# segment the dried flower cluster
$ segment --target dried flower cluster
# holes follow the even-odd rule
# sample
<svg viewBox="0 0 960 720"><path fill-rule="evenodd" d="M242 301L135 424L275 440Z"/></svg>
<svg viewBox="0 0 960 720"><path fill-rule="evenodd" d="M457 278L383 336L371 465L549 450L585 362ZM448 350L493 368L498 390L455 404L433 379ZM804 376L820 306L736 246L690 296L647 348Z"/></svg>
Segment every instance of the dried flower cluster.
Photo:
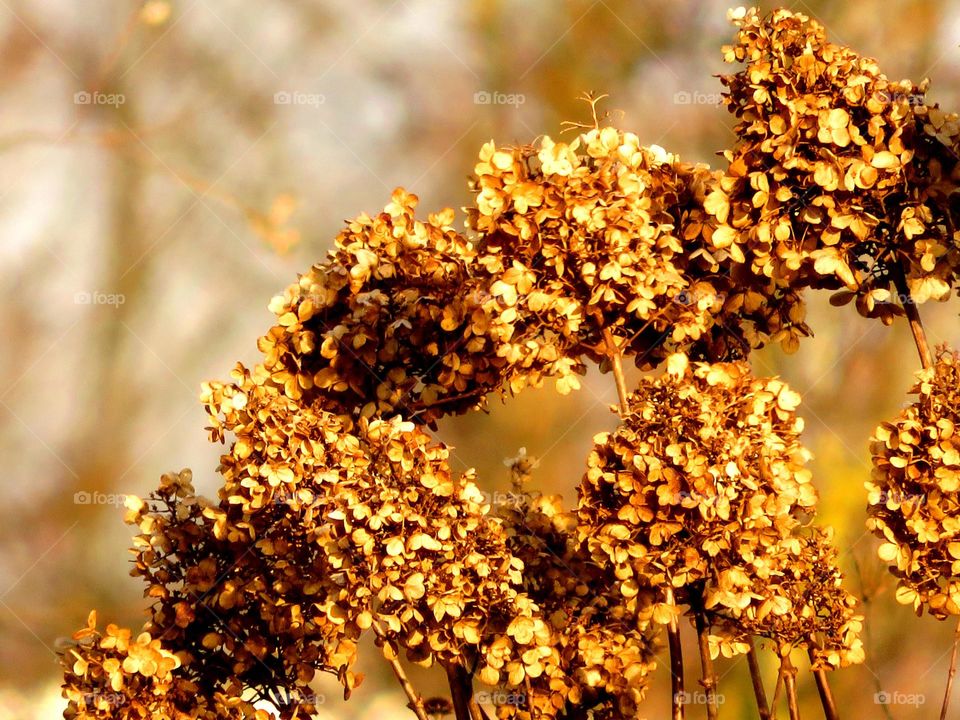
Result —
<svg viewBox="0 0 960 720"><path fill-rule="evenodd" d="M656 146L643 148L636 135L605 126L587 132L569 144L543 137L538 145L499 149L491 142L482 148L472 182L477 206L469 209L469 226L479 234L478 264L492 276L489 291L497 304L491 317L500 338L513 341L506 347L512 360L549 350L550 359L559 353L563 362L548 369L554 374L581 369L584 357L601 363L607 355L605 331L616 340L619 351L634 357L638 366L651 369L676 350L711 358L736 358L772 336L793 347L796 338L806 333L801 311L777 310L784 304L765 279L745 271L741 249L714 232L715 221L704 208L705 197L718 180L705 166L687 164Z"/></svg>
<svg viewBox="0 0 960 720"><path fill-rule="evenodd" d="M579 535L576 514L564 509L562 498L519 492L496 509L507 529L509 549L524 563L523 586L526 593L538 604L552 631L551 641L558 651L559 661L556 673L533 680L530 686L535 707L506 708L501 717L529 717L522 712L536 710L535 716L552 716L568 702L591 710L596 719L611 719L634 716L645 692L649 674L656 668L654 653L658 643L656 626L652 621L652 602L627 610L609 563L595 563Z"/></svg>
<svg viewBox="0 0 960 720"><path fill-rule="evenodd" d="M667 624L677 609L669 606L666 588L673 588L678 605L702 606L725 631L715 636L714 653L728 657L747 650L743 636L751 634L803 646L822 633L825 660L837 665L862 658L853 598L838 588L840 577L823 535L810 535L806 526L817 499L805 463L810 455L798 439L804 423L795 413L801 397L780 380L755 378L745 363L689 363L685 355L673 355L663 376L644 379L630 398L628 411L616 432L598 434L580 490L579 529L597 562L613 565L627 609L633 610L642 590L654 593L658 621ZM817 592L819 584L832 584L836 579L836 591L827 597Z"/></svg>
<svg viewBox="0 0 960 720"><path fill-rule="evenodd" d="M894 421L881 423L875 432L871 442L874 470L866 486L868 493L869 528L884 541L878 552L898 579L897 599L922 614L924 608L937 617L960 615L960 446L960 438L954 433L960 422L960 355L943 347L939 353L934 367L920 371L911 392L917 397Z"/></svg>
<svg viewBox="0 0 960 720"><path fill-rule="evenodd" d="M779 9L764 19L753 9L733 14L739 30L735 44L724 49L726 61L744 64L738 72L721 78L729 91L725 102L738 119L736 146L726 154L729 164L718 187L707 200L707 207L721 224L716 231L740 247L754 271L790 288L815 287L842 290L834 302L843 303L855 298L860 313L890 322L900 310L891 286L904 273L914 302L946 298L956 280L960 247L954 237L955 214L948 197L956 182L950 175L956 162L958 120L925 103L926 86L887 80L874 61L827 40L823 26L801 14Z"/></svg>
<svg viewBox="0 0 960 720"><path fill-rule="evenodd" d="M827 40L821 26L798 13L733 11L738 33L725 58L744 67L723 79L738 138L721 170L691 164L597 120L575 139L514 147L482 146L470 185L475 197L462 234L450 209L416 219L417 197L399 188L381 213L347 222L331 253L270 303L277 322L259 341L262 361L202 388L213 442L229 444L218 469L222 482L216 502L196 496L189 471L166 475L148 500L129 499L127 521L137 527L132 573L145 581L149 618L139 633L90 620L63 656L68 719L293 720L317 714L310 685L319 671L337 676L347 698L363 677L355 669L362 633L371 632L421 720L453 711L459 719L483 717L472 696L474 681L505 691L495 710L500 718L637 717L666 627L674 690L684 688L678 620L688 616L696 628L708 697L715 689L711 661L752 651L753 638L768 639L781 657L781 683L793 694L790 649L807 648L829 718L825 672L864 659L856 600L844 589L832 532L813 523L817 499L801 441L800 396L779 379L754 377L746 360L751 350L775 342L792 352L805 334L803 292L822 287L884 322L907 313L923 358L925 343L915 302L945 298L958 283L960 250L953 230L960 120L925 102L925 85L888 81L873 62ZM899 599L942 618L960 611L960 442L955 448L960 356L944 350L915 386L917 401L875 434L869 526L886 540L879 551L900 579ZM440 419L553 378L562 393L575 389L589 361L613 370L621 400L621 426L595 437L575 509L526 489L534 463L523 454L512 463L514 494L491 508L471 472L453 473L447 447L428 433ZM398 657L446 671L452 699L416 695ZM623 356L645 369L667 366L628 395L621 366Z"/></svg>

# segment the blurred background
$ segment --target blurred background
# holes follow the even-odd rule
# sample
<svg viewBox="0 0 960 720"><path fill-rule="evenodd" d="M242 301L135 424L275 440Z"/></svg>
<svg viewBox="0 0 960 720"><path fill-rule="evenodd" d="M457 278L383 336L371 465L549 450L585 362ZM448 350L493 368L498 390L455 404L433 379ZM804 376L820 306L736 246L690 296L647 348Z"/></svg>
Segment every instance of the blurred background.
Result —
<svg viewBox="0 0 960 720"><path fill-rule="evenodd" d="M204 379L225 377L235 361L256 362L255 339L271 325L268 299L324 255L345 219L382 208L399 184L420 195L422 211L469 204L465 180L483 141L526 142L545 132L557 136L561 120L586 120L589 110L575 98L585 90L611 94L603 108L623 111L617 124L688 159L710 162L731 140L731 120L719 104L720 47L733 36L719 0L393 0L334 0L88 2L0 0L0 379L0 445L6 494L0 516L0 719L60 717L56 638L70 635L96 606L102 620L139 627L144 606L139 582L126 576L130 530L122 524L121 493L147 494L163 471L192 467L201 492L216 493L219 447L208 444L197 390ZM899 411L917 361L904 322L890 329L812 295L809 321L816 334L793 357L766 351L755 358L758 372L783 374L801 392L823 520L836 526L851 590L866 598L868 663L831 676L842 710L861 717L933 718L939 711L953 626L914 616L893 601L892 588L864 531L868 436L878 421ZM612 427L613 378L592 373L581 392L562 398L550 390L532 391L490 413L447 421L440 429L460 465L477 467L484 490L509 488L504 460L523 448L541 460L535 481L543 491L573 495L593 434ZM833 38L877 58L889 77L932 78L932 96L948 109L960 108L960 3L937 0L866 0L831 3L787 3L824 21ZM385 664L370 648L365 685L344 705L334 686L320 681L324 718L405 718L404 700ZM720 661L723 718L750 717L753 708L745 662ZM955 303L921 308L933 340L960 345ZM667 715L668 676L662 669L649 695L648 717ZM801 699L808 717L819 716L813 684L804 676ZM414 681L428 692L443 693L438 677L414 668ZM873 704L881 690L899 704Z"/></svg>

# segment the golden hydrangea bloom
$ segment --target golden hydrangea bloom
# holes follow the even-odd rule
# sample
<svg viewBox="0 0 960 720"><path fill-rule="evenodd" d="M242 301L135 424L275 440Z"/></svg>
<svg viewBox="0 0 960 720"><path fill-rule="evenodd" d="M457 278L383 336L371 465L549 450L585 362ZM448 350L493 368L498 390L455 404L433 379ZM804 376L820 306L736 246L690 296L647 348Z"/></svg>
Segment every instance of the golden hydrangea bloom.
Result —
<svg viewBox="0 0 960 720"><path fill-rule="evenodd" d="M956 143L957 121L924 104L925 86L887 80L874 61L827 40L823 26L801 14L782 9L762 18L756 10L741 10L731 15L739 30L734 45L724 48L726 62L743 64L739 71L721 78L728 89L727 106L738 117L736 146L725 154L730 164L706 205L721 223L716 232L740 247L755 272L794 289L806 286L841 290L834 300L839 305L856 297L859 313L889 322L900 310L890 285L902 271L915 302L947 298L960 264L947 195L957 187L948 174L956 159L945 160Z"/></svg>
<svg viewBox="0 0 960 720"><path fill-rule="evenodd" d="M340 403L349 414L368 416L394 410L431 419L438 414L430 408L441 401L445 412L461 411L479 405L485 395L501 384L496 358L487 341L486 318L479 308L485 291L471 279L469 267L474 255L470 241L452 229L454 214L450 209L431 214L425 222L414 217L418 197L398 188L383 211L374 217L362 215L351 222L336 238L336 248L325 262L319 263L270 303L279 321L258 343L266 357L256 374L264 373L292 399L309 401L321 395Z"/></svg>
<svg viewBox="0 0 960 720"><path fill-rule="evenodd" d="M932 368L921 370L910 392L917 398L892 421L880 423L871 441L874 470L866 487L868 491L868 528L884 541L878 554L898 579L897 599L903 604L912 605L919 615L925 608L938 619L960 614L960 507L960 439L956 434L956 427L960 422L960 354L942 346Z"/></svg>
<svg viewBox="0 0 960 720"><path fill-rule="evenodd" d="M654 592L654 620L666 624L676 615L665 589L672 588L677 605L703 606L712 613L713 620L738 632L776 637L783 642L809 643L815 631L828 635L824 657L840 661L838 646L845 649L851 662L858 656L857 624L851 596L817 598L815 591L840 576L832 565L821 564L826 552L823 542L803 539L817 499L805 464L810 454L799 441L804 422L795 414L801 397L778 378L755 378L746 363L691 363L680 354L669 357L666 374L645 378L629 399L628 411L616 432L597 435L579 491L579 530L597 563L612 563L626 607L635 612L648 602L644 592ZM731 655L746 649L736 634L717 635L714 652ZM826 575L816 583L803 571L820 562ZM832 616L838 606L844 614Z"/></svg>
<svg viewBox="0 0 960 720"><path fill-rule="evenodd" d="M518 388L547 374L557 376L561 392L577 384L571 374L582 371L583 357L601 363L608 355L603 331L609 332L640 367L653 367L678 348L713 358L738 357L768 334L769 297L763 293L748 293L730 271L744 260L739 244L724 243L712 230L715 223L703 207L707 187L717 180L706 166L682 163L659 147L642 147L637 136L609 126L590 130L568 144L544 136L537 145L498 149L492 142L482 147L472 182L477 205L469 210L468 225L478 233L478 265L490 274L488 314L500 344L498 351L514 363L544 367L537 375L516 377ZM779 332L786 323L778 319L772 332ZM802 327L802 316L793 318Z"/></svg>
<svg viewBox="0 0 960 720"><path fill-rule="evenodd" d="M65 669L64 696L69 702L63 716L69 720L187 720L193 718L200 720L268 720L267 712L255 710L251 704L219 693L210 698L200 694L198 685L177 672L181 666L181 655L170 652L159 639L142 630L135 638L130 630L110 624L101 632L97 627L96 612L91 612L86 627L73 635L74 645L62 656Z"/></svg>
<svg viewBox="0 0 960 720"><path fill-rule="evenodd" d="M524 562L523 589L538 605L551 630L551 644L559 655L555 671L532 680L529 687L532 695L529 702L503 708L499 717L552 716L559 712L570 714L572 708L590 709L596 718L610 719L634 716L646 690L650 674L656 667L657 636L659 628L652 621L652 604L630 613L625 608L609 563L599 564L592 559L577 530L577 514L564 510L561 497L518 492L496 507L497 514L503 518L508 536L508 548Z"/></svg>
<svg viewBox="0 0 960 720"><path fill-rule="evenodd" d="M313 711L309 684L318 670L337 675L348 692L361 680L350 669L356 657L356 637L328 617L323 602L327 599L323 586L312 573L326 570L315 551L290 533L297 526L277 512L252 516L227 503L222 508L194 495L189 470L163 476L159 489L147 501L131 498L126 520L141 530L134 542L135 563L132 574L142 577L147 584L145 595L153 600L146 629L176 649L181 662L176 679L192 684L198 696L240 698L248 692L284 707L281 718L298 709L302 713Z"/></svg>
<svg viewBox="0 0 960 720"><path fill-rule="evenodd" d="M706 593L704 605L719 626L715 652L729 655L752 635L771 640L781 654L792 647L811 647L816 667L843 667L862 662L865 656L861 634L864 618L857 613L857 600L842 585L843 577L838 565L832 530L813 527L797 532L772 544L759 546L737 561L742 563L718 571L715 583Z"/></svg>

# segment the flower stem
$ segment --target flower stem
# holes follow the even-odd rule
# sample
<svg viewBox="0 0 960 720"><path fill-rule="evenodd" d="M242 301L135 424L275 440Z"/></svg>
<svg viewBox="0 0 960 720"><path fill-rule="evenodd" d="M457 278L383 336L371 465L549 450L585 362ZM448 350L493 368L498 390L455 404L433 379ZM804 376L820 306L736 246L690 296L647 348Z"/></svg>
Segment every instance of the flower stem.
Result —
<svg viewBox="0 0 960 720"><path fill-rule="evenodd" d="M709 641L709 624L703 605L703 596L697 593L694 602L695 621L698 639L698 645L701 663L702 675L701 683L705 691L706 699L706 713L708 720L718 720L718 707L716 691L718 682L710 652Z"/></svg>
<svg viewBox="0 0 960 720"><path fill-rule="evenodd" d="M951 695L952 687L956 673L957 660L958 654L958 644L960 644L960 621L959 621L955 632L946 686L940 714L940 720L946 720Z"/></svg>
<svg viewBox="0 0 960 720"><path fill-rule="evenodd" d="M684 680L682 648L678 622L675 614L672 614L667 630L671 669L671 703L673 720L684 720ZM672 587L668 584L666 591L666 603L672 607L676 606Z"/></svg>
<svg viewBox="0 0 960 720"><path fill-rule="evenodd" d="M912 297L902 266L898 263L894 263L892 267L893 277L901 305L904 310L908 320L923 368L930 368L933 364L932 356L917 306Z"/></svg>
<svg viewBox="0 0 960 720"><path fill-rule="evenodd" d="M373 622L372 626L377 636L382 643L383 656L389 662L398 681L407 696L409 701L408 706L415 714L419 720L429 720L424 709L422 700L409 681L399 661L397 649L377 622Z"/></svg>
<svg viewBox="0 0 960 720"><path fill-rule="evenodd" d="M465 668L456 663L446 668L456 720L472 720L470 705L472 698L472 685L470 677Z"/></svg>
<svg viewBox="0 0 960 720"><path fill-rule="evenodd" d="M838 720L838 712L836 706L828 680L826 672L823 668L814 668L815 658L814 647L811 643L808 647L808 653L811 663L811 670L814 676L820 700L824 713L825 720Z"/></svg>
<svg viewBox="0 0 960 720"><path fill-rule="evenodd" d="M797 671L790 659L790 651L788 650L781 656L781 668L787 697L790 720L800 720L800 715L797 697L796 676Z"/></svg>
<svg viewBox="0 0 960 720"><path fill-rule="evenodd" d="M751 676L752 683L757 705L758 713L760 720L769 720L770 716L770 711L768 706L757 656L754 640L751 636L748 641L749 645L749 649L747 653L747 658Z"/></svg>

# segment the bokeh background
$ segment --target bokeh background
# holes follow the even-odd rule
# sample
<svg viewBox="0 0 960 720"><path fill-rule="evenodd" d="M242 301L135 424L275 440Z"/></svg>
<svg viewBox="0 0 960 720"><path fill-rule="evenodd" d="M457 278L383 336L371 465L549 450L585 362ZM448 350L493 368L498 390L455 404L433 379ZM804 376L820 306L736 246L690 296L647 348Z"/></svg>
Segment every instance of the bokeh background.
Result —
<svg viewBox="0 0 960 720"><path fill-rule="evenodd" d="M465 180L483 141L522 142L559 131L560 121L588 119L581 92L603 92L620 125L691 160L709 161L731 141L731 120L719 102L720 47L733 36L720 0L279 0L255 4L232 0L124 1L0 0L0 450L3 478L0 531L0 720L60 717L56 640L81 626L93 606L103 619L138 627L144 605L139 582L127 577L129 530L122 522L119 493L147 494L163 471L192 467L200 490L214 494L219 447L208 444L197 390L204 379L225 377L235 361L256 362L255 339L271 324L267 300L323 255L346 218L380 209L398 184L419 194L424 210L470 204ZM816 334L793 357L766 350L755 359L757 371L782 374L801 391L823 520L836 526L851 589L866 599L867 665L831 675L841 706L850 717L933 718L939 709L953 628L897 606L864 524L867 441L874 424L900 409L917 361L904 323L888 329L813 295L809 317ZM573 495L593 434L612 427L613 380L596 373L571 397L540 390L440 427L462 467L476 467L485 490L510 486L503 460L524 447L541 461L535 480L541 490ZM890 77L932 78L932 97L949 109L960 109L960 4L943 0L866 0L832 3L787 3L823 21L835 39L877 58ZM405 718L404 699L372 647L364 666L369 678L346 705L334 686L319 682L324 718ZM720 661L723 718L750 717L752 705L745 662ZM933 340L960 344L957 306L951 303L922 309ZM667 715L668 675L660 671L646 710L651 719ZM819 716L813 684L804 678L801 698L807 717ZM427 691L443 692L437 676L414 668L413 679ZM902 702L887 707L873 702L881 690ZM686 653L693 683L696 655Z"/></svg>

